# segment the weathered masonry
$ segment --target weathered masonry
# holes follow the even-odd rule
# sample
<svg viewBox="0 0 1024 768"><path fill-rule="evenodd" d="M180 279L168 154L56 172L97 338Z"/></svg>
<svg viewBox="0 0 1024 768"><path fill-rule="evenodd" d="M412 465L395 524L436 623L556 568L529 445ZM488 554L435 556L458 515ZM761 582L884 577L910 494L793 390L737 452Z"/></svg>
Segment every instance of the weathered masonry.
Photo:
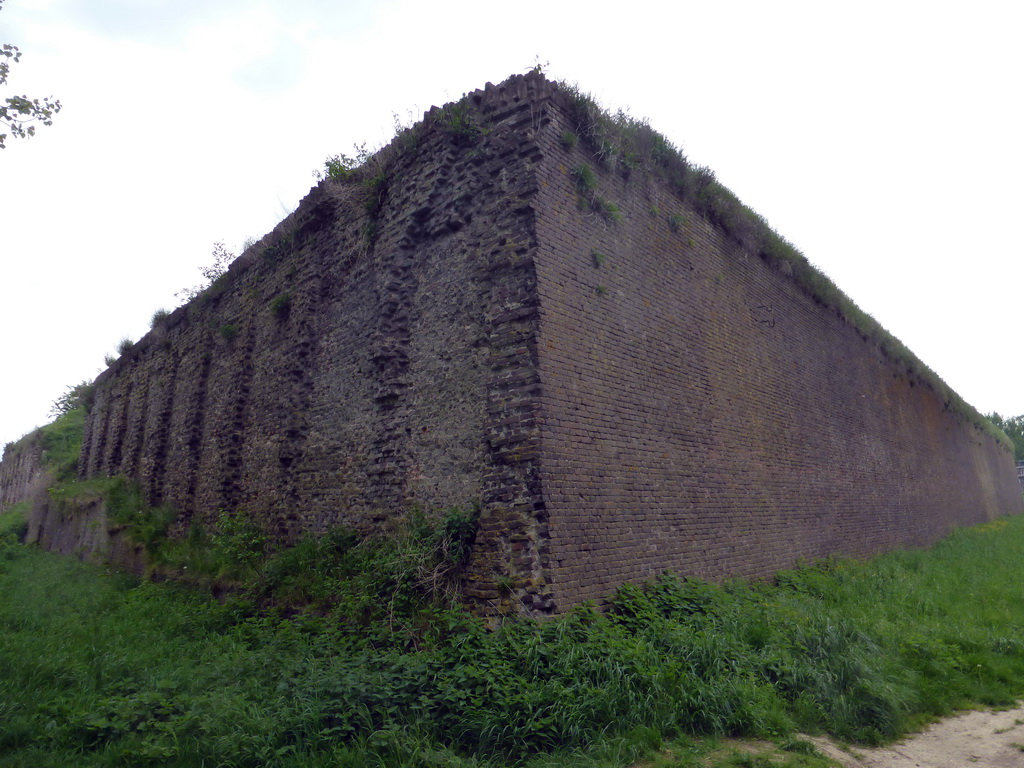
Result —
<svg viewBox="0 0 1024 768"><path fill-rule="evenodd" d="M467 595L484 609L555 613L666 569L704 578L766 575L803 557L864 556L897 547L929 545L953 528L1023 511L1011 454L942 388L813 292L770 247L705 204L709 178L691 169L674 180L650 169L666 150L648 129L637 134L650 143L648 154L627 151L581 129L579 97L535 73L488 87L427 115L422 124L402 134L352 179L323 181L273 233L248 250L206 294L167 318L99 378L80 463L81 475L122 474L138 480L151 503L174 505L183 526L240 508L283 541L342 524L371 529L408 506L481 505L480 527L467 578Z"/></svg>

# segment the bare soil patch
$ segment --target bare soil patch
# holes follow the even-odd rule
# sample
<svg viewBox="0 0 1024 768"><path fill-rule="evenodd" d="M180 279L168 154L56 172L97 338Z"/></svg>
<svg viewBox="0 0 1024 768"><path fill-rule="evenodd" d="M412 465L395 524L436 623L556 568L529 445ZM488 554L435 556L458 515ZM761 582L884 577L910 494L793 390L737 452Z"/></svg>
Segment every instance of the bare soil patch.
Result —
<svg viewBox="0 0 1024 768"><path fill-rule="evenodd" d="M847 752L825 738L811 738L821 751L848 768L1024 768L1024 705L1014 709L998 711L972 711L937 722L925 730L891 746L876 749L853 748Z"/></svg>

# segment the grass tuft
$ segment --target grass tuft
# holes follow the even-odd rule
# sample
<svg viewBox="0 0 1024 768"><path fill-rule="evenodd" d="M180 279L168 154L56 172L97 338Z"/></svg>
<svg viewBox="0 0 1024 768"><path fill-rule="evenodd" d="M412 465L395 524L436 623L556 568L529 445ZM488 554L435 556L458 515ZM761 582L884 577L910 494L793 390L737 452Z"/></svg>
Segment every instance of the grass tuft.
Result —
<svg viewBox="0 0 1024 768"><path fill-rule="evenodd" d="M292 302L292 295L289 293L278 294L271 302L270 307L272 315L280 320L286 319L290 313Z"/></svg>
<svg viewBox="0 0 1024 768"><path fill-rule="evenodd" d="M614 223L620 222L622 217L618 206L597 194L597 176L589 165L583 163L576 166L571 172L577 191L581 208L588 207L609 222Z"/></svg>

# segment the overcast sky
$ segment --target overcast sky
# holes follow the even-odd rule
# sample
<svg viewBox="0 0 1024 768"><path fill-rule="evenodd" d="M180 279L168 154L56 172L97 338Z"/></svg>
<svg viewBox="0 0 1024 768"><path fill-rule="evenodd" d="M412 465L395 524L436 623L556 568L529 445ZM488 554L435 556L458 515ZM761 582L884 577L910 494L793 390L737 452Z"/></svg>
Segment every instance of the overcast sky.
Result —
<svg viewBox="0 0 1024 768"><path fill-rule="evenodd" d="M0 445L47 421L50 405L69 385L95 377L122 337L141 338L155 309L177 307L176 292L196 284L217 240L236 253L245 239L265 234L306 195L325 156L390 140L395 115L406 125L426 110L546 61L549 76L578 83L607 107L645 118L737 194L980 411L1024 415L1022 323L1024 180L1024 2L923 2L587 2L501 3L383 0L6 0L0 13L0 40L23 50L1 95L55 96L64 104L53 125L0 151Z"/></svg>

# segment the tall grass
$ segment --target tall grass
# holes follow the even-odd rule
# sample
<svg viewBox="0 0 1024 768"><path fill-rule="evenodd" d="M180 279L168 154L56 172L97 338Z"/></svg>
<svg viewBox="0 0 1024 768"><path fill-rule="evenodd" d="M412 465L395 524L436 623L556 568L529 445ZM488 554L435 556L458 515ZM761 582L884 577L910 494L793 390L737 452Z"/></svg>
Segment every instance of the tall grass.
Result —
<svg viewBox="0 0 1024 768"><path fill-rule="evenodd" d="M82 405L64 411L52 422L29 433L18 440L6 445L4 451L4 458L11 461L25 452L40 450L41 464L55 480L69 480L76 475L86 411L86 407ZM57 402L66 401L77 392L89 386L83 383Z"/></svg>
<svg viewBox="0 0 1024 768"><path fill-rule="evenodd" d="M929 719L969 705L1007 705L1024 691L1024 592L1018 580L1024 537L1023 516L957 532L931 550L892 553L869 563L828 562L780 573L775 584L733 582L717 586L665 575L650 584L621 588L604 613L587 606L545 624L511 619L492 631L428 585L424 556L408 554L422 540L454 542L452 537L419 529L400 546L339 533L263 562L248 586L222 601L173 583L140 582L5 541L0 557L0 765L369 766L627 765L679 735L783 737L797 729L828 732L843 740L872 744L890 740Z"/></svg>

